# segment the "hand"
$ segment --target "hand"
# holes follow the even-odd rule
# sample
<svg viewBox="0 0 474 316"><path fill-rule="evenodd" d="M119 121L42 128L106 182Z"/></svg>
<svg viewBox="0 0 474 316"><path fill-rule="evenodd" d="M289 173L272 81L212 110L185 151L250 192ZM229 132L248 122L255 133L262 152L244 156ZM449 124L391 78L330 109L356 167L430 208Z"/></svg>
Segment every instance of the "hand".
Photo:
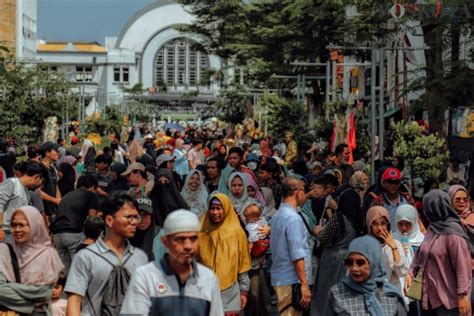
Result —
<svg viewBox="0 0 474 316"><path fill-rule="evenodd" d="M405 294L408 292L408 288L410 287L413 282L413 278L408 274L407 273L405 280L404 290Z"/></svg>
<svg viewBox="0 0 474 316"><path fill-rule="evenodd" d="M271 231L271 227L269 225L266 225L262 226L258 226L258 232L259 236L261 239L265 239L270 233Z"/></svg>
<svg viewBox="0 0 474 316"><path fill-rule="evenodd" d="M5 233L4 234L4 229L0 227L0 241L4 241L4 237Z"/></svg>
<svg viewBox="0 0 474 316"><path fill-rule="evenodd" d="M381 232L381 236L380 236L385 242L388 246L392 248L392 249L397 248L397 246L395 242L391 233L387 231L388 230L384 228Z"/></svg>
<svg viewBox="0 0 474 316"><path fill-rule="evenodd" d="M313 234L317 236L319 236L321 232L322 228L322 226L320 223L319 225L315 225L312 230Z"/></svg>
<svg viewBox="0 0 474 316"><path fill-rule="evenodd" d="M310 305L311 299L311 292L308 286L306 285L301 285L301 294L302 298L301 299L300 304L304 309L308 309Z"/></svg>
<svg viewBox="0 0 474 316"><path fill-rule="evenodd" d="M470 314L470 307L469 296L467 295L462 295L458 296L458 303L459 315L462 316L469 316Z"/></svg>
<svg viewBox="0 0 474 316"><path fill-rule="evenodd" d="M241 304L240 306L240 310L243 310L245 307L247 303L247 294L241 292L240 297Z"/></svg>
<svg viewBox="0 0 474 316"><path fill-rule="evenodd" d="M333 199L331 197L331 199L328 204L328 208L329 206L332 210L336 210L337 208L337 202Z"/></svg>

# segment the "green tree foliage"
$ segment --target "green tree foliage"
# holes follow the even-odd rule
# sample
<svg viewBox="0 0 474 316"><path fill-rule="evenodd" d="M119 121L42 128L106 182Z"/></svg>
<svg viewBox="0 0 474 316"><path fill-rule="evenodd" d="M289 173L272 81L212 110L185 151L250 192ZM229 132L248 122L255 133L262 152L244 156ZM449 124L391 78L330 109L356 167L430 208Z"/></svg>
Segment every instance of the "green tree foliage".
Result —
<svg viewBox="0 0 474 316"><path fill-rule="evenodd" d="M52 116L58 117L59 124L61 123L63 111L67 106L70 112L76 111L72 101L70 91L71 85L64 75L59 73L50 71L46 65L20 63L10 56L2 57L2 67L0 73L0 136L14 136L19 142L24 143L39 139L47 117Z"/></svg>
<svg viewBox="0 0 474 316"><path fill-rule="evenodd" d="M259 98L258 104L258 108L268 110L268 132L276 137L283 137L286 131L291 131L296 135L297 141L301 142L310 143L313 139L309 134L307 113L302 104L302 103L284 98L275 94L270 94Z"/></svg>
<svg viewBox="0 0 474 316"><path fill-rule="evenodd" d="M439 178L442 173L445 169L449 154L446 148L444 139L434 134L426 134L424 128L415 123L400 122L394 125L395 137L394 151L396 155L400 155L404 157L407 165L410 170L412 181L415 177L419 177L425 180L429 177Z"/></svg>
<svg viewBox="0 0 474 316"><path fill-rule="evenodd" d="M216 113L219 118L225 120L234 124L242 123L250 109L249 92L246 88L240 85L236 84L227 87L221 91L219 99L214 106L217 111Z"/></svg>

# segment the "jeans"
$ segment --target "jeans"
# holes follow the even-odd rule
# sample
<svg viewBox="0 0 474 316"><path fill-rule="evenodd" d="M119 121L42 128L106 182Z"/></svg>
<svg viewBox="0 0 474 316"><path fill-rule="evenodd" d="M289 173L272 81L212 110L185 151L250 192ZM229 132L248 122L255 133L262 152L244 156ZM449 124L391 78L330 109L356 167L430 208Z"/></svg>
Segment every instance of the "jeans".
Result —
<svg viewBox="0 0 474 316"><path fill-rule="evenodd" d="M81 242L83 238L83 233L59 233L54 235L53 236L53 240L56 247L59 255L65 267L65 271L67 274L72 261L75 254L75 251L77 247Z"/></svg>

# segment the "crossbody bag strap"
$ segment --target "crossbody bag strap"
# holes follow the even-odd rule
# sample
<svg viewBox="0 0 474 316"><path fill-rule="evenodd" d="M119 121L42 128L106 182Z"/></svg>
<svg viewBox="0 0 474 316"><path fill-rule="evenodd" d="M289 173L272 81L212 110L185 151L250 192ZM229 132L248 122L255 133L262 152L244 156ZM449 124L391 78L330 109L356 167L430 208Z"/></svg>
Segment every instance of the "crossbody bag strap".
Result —
<svg viewBox="0 0 474 316"><path fill-rule="evenodd" d="M309 234L314 236L313 231L312 233L311 229L308 224L306 220L302 214L300 213L302 212L298 212L298 214L302 219L305 226L309 233Z"/></svg>
<svg viewBox="0 0 474 316"><path fill-rule="evenodd" d="M424 270L425 267L429 258L430 253L435 242L439 236L440 235L436 235L436 236L430 245L428 251L428 253L423 263L420 268Z"/></svg>
<svg viewBox="0 0 474 316"><path fill-rule="evenodd" d="M21 283L21 279L19 265L18 260L16 254L13 249L12 245L7 243L7 245L9 249L12 266L15 278L16 283Z"/></svg>

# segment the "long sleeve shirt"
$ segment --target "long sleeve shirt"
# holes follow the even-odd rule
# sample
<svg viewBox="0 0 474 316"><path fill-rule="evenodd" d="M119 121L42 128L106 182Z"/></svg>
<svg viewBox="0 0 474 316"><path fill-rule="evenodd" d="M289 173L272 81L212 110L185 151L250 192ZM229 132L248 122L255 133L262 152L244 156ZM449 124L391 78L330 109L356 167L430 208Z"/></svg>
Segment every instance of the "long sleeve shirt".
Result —
<svg viewBox="0 0 474 316"><path fill-rule="evenodd" d="M442 306L449 310L458 307L457 299L460 294L471 294L471 283L472 277L470 249L465 239L457 235L452 234L446 235L441 235L432 243L437 235L430 230L426 234L424 241L415 255L414 260L408 272L413 278L426 260L426 264L424 270L423 284L422 309L436 308ZM430 245L433 244L430 251Z"/></svg>

